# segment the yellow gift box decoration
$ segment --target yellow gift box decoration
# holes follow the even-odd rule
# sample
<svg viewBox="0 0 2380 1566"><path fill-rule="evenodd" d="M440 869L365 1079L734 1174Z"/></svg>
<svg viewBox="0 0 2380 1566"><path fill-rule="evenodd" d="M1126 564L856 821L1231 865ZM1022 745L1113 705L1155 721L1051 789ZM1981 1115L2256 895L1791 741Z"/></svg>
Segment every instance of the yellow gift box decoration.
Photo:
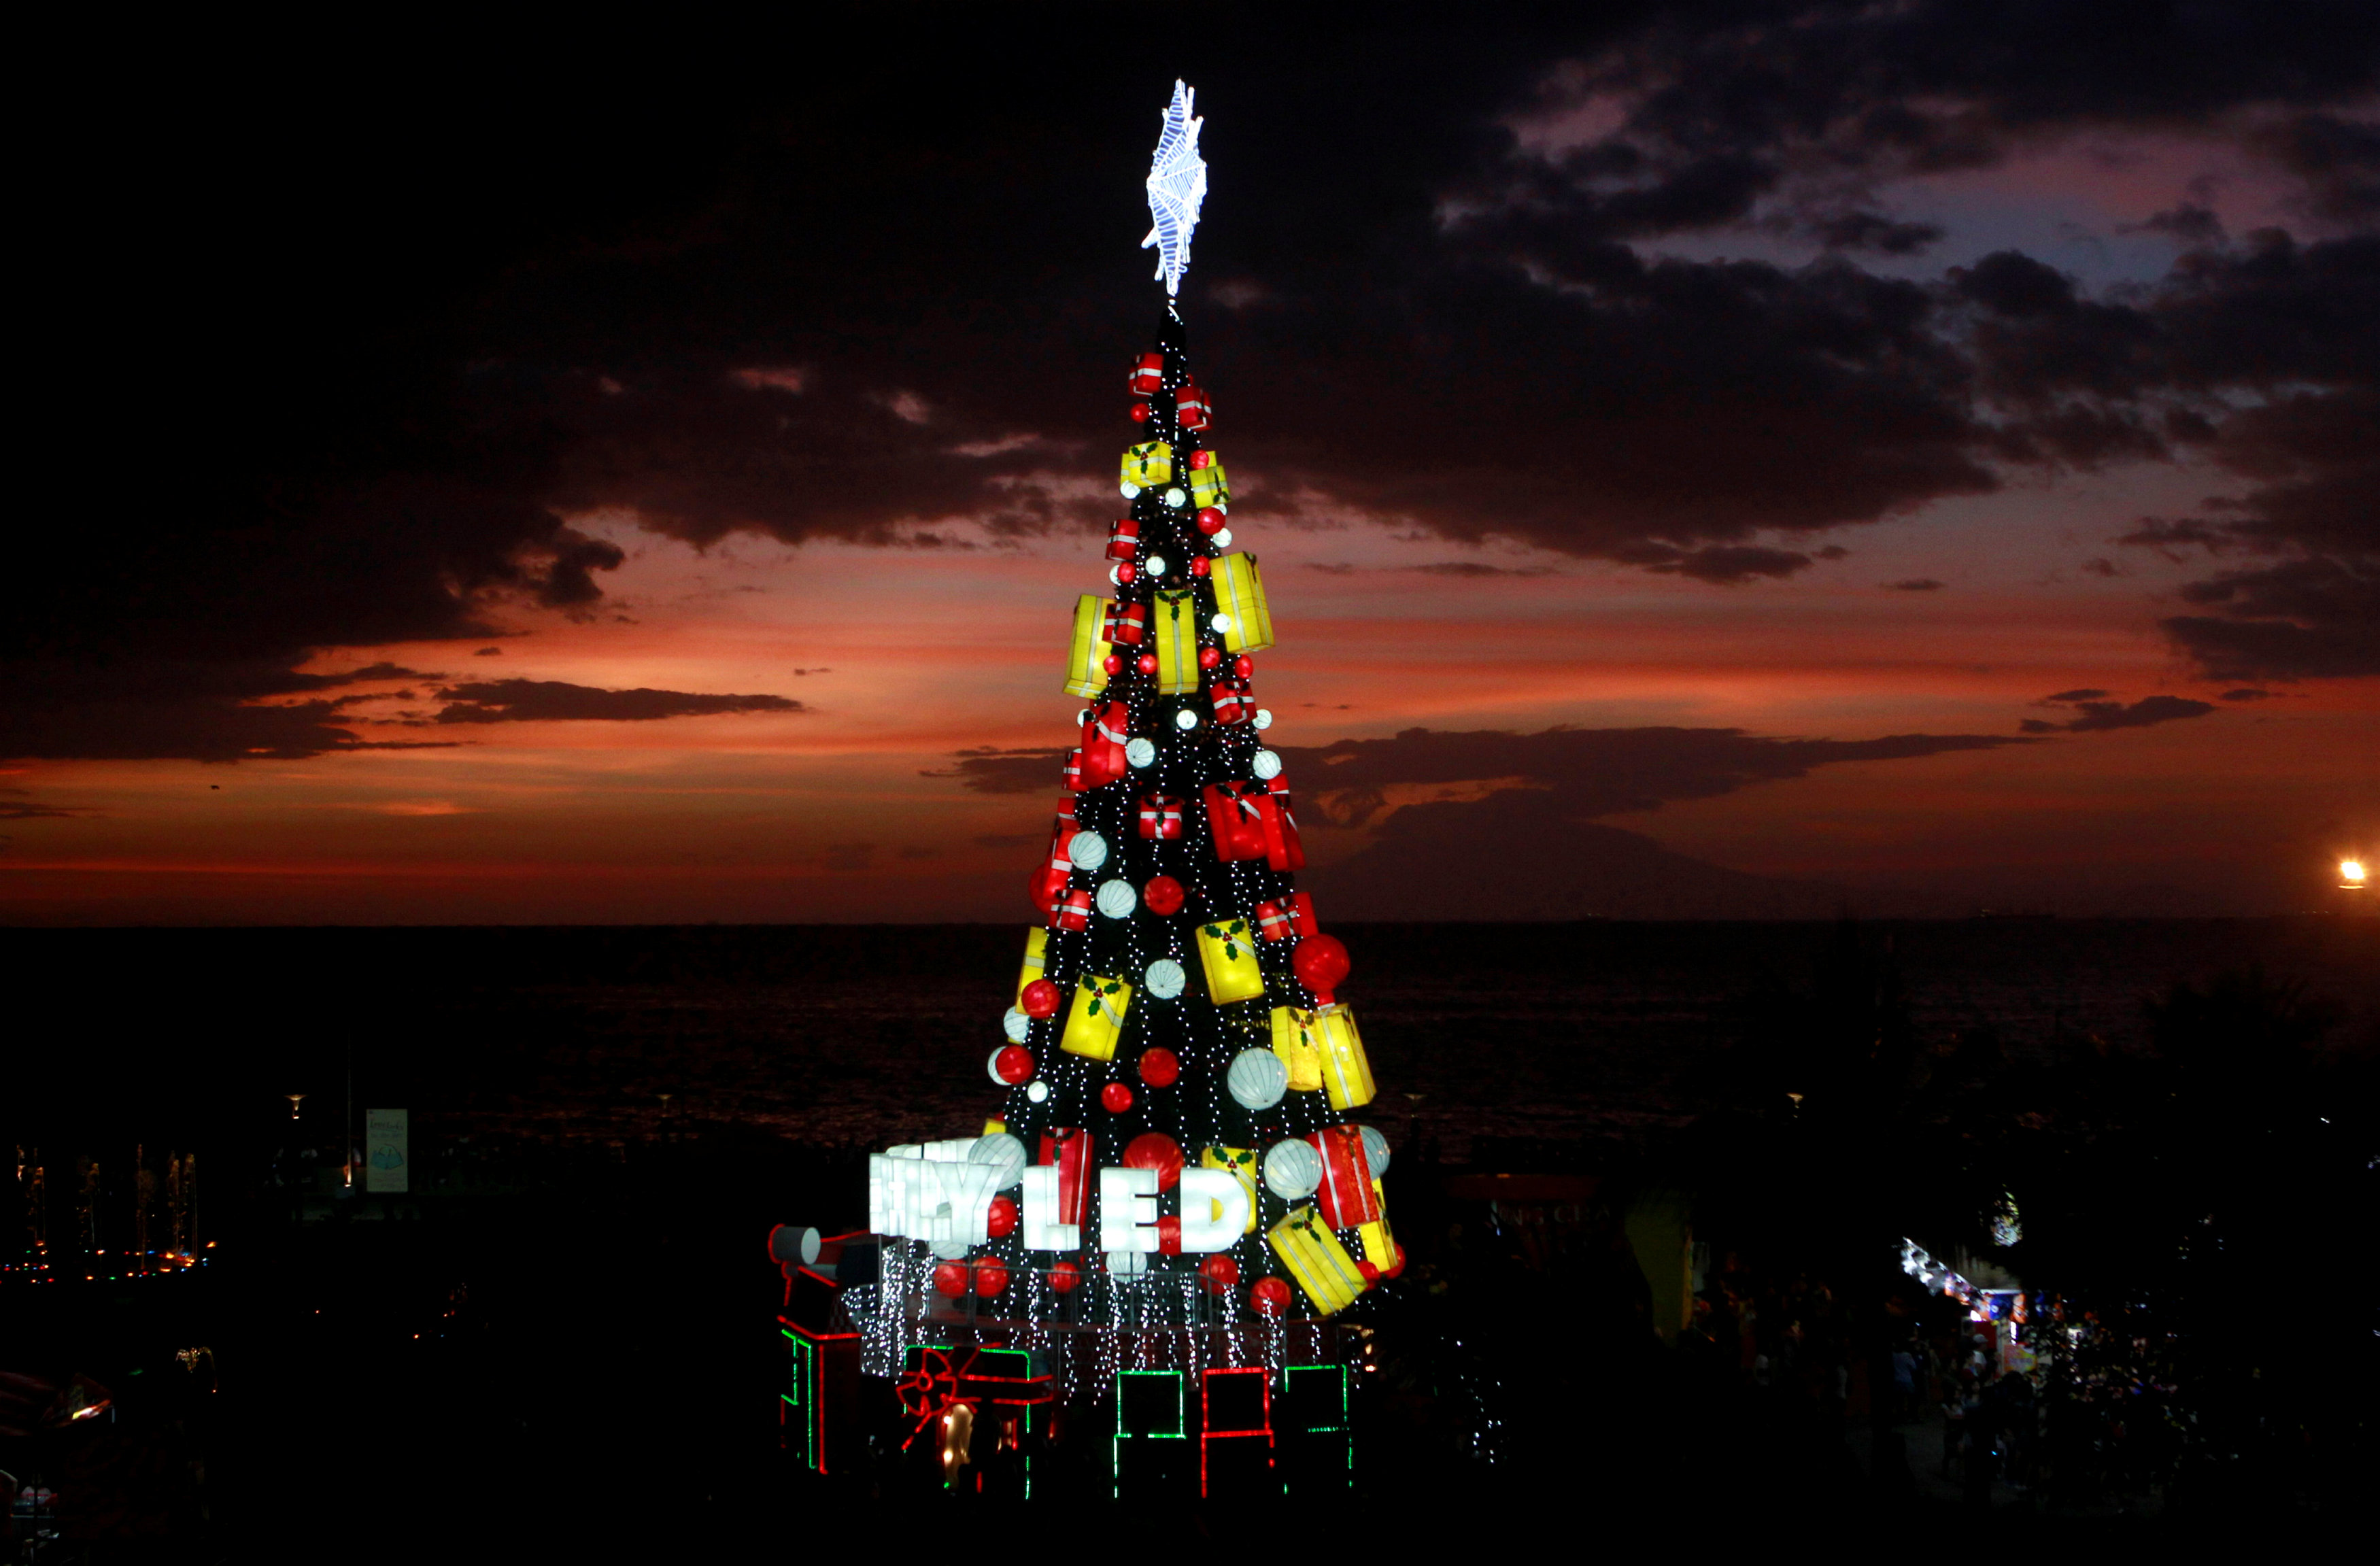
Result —
<svg viewBox="0 0 2380 1566"><path fill-rule="evenodd" d="M1314 1013L1319 1044L1322 1085L1331 1108L1345 1111L1369 1103L1378 1091L1352 1011L1343 1005L1335 1004L1319 1008Z"/></svg>
<svg viewBox="0 0 2380 1566"><path fill-rule="evenodd" d="M1365 1258L1386 1274L1396 1263L1397 1247L1386 1216L1384 1190L1380 1180L1375 1177L1371 1184L1381 1216L1375 1221L1360 1225L1357 1232L1365 1253Z"/></svg>
<svg viewBox="0 0 2380 1566"><path fill-rule="evenodd" d="M1230 500L1230 492L1223 466L1219 456L1209 452L1208 465L1190 470L1189 482L1193 504L1198 507L1226 507Z"/></svg>
<svg viewBox="0 0 2380 1566"><path fill-rule="evenodd" d="M1268 1243L1320 1315L1329 1316L1354 1302L1366 1288L1356 1263L1336 1233L1322 1224L1315 1207L1308 1205L1294 1208L1267 1233Z"/></svg>
<svg viewBox="0 0 2380 1566"><path fill-rule="evenodd" d="M1255 935L1247 920L1236 919L1198 926L1197 942L1211 1001L1220 1005L1258 997L1264 993L1264 980L1255 950Z"/></svg>
<svg viewBox="0 0 2380 1566"><path fill-rule="evenodd" d="M1128 447L1123 454L1121 465L1121 481L1142 488L1171 484L1173 473L1172 448L1163 441L1153 441Z"/></svg>
<svg viewBox="0 0 2380 1566"><path fill-rule="evenodd" d="M1214 559L1211 575L1218 609L1229 618L1222 635L1225 649L1233 652L1264 650L1274 646L1274 634L1257 556L1233 552Z"/></svg>
<svg viewBox="0 0 2380 1566"><path fill-rule="evenodd" d="M1045 977L1046 953L1049 931L1045 927L1029 927L1014 1003L1021 1007L1024 989L1033 982Z"/></svg>
<svg viewBox="0 0 2380 1566"><path fill-rule="evenodd" d="M1288 1088L1296 1091L1318 1091L1323 1086L1319 1034L1314 1012L1286 1005L1274 1007L1270 1014L1272 1051L1282 1061L1288 1072Z"/></svg>
<svg viewBox="0 0 2380 1566"><path fill-rule="evenodd" d="M1115 1056L1124 1018L1132 998L1132 987L1120 979L1084 974L1069 1007L1061 1043L1062 1050L1101 1061L1111 1061Z"/></svg>
<svg viewBox="0 0 2380 1566"><path fill-rule="evenodd" d="M1251 1233L1257 1231L1259 1208L1257 1189L1257 1159L1256 1149L1212 1146L1201 1149L1200 1167L1207 1169L1218 1169L1229 1171L1249 1195L1248 1217L1243 1232Z"/></svg>
<svg viewBox="0 0 2380 1566"><path fill-rule="evenodd" d="M1198 610L1193 589L1160 589L1155 594L1149 632L1150 649L1158 660L1157 688L1160 694L1184 694L1199 690L1202 672L1198 663Z"/></svg>
<svg viewBox="0 0 2380 1566"><path fill-rule="evenodd" d="M1099 595L1084 595L1079 598L1071 637L1063 689L1070 694L1087 698L1103 692L1109 678L1104 663L1113 649L1104 636L1106 599Z"/></svg>

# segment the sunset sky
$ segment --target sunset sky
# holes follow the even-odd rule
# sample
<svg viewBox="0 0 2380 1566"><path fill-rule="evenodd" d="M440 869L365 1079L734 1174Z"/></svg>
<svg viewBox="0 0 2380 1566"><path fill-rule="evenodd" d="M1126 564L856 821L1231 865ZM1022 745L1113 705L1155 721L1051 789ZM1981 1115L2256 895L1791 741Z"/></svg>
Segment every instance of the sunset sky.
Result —
<svg viewBox="0 0 2380 1566"><path fill-rule="evenodd" d="M2320 906L2341 853L2380 854L2380 16L2367 5L1578 7L1488 23L1293 21L1225 9L1162 36L1112 10L828 9L743 37L320 39L312 71L212 36L202 70L164 39L35 190L42 427L22 447L55 502L20 502L18 603L0 626L0 918L15 923L1023 920L1075 708L1058 684L1074 596L1101 589L1129 365L1157 324L1140 181L1174 77L1196 87L1212 186L1181 307L1234 486L1233 534L1262 559L1281 641L1256 662L1327 902L1347 917L1819 912L2255 913Z"/></svg>

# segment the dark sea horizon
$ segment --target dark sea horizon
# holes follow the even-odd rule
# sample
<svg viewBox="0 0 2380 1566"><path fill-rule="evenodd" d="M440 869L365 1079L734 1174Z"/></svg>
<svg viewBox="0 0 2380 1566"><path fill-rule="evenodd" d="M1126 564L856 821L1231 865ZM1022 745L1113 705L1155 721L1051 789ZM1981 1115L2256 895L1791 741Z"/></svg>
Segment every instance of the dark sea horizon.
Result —
<svg viewBox="0 0 2380 1566"><path fill-rule="evenodd" d="M972 1132L999 1101L984 1072L1022 950L1023 925L689 925L17 929L9 934L21 1014L45 1022L47 1048L27 1050L14 1070L17 1135L65 1140L206 1141L249 1123L281 1135L288 1094L304 1093L310 1118L338 1102L411 1108L424 1134L541 1145L612 1146L727 1127L816 1147L850 1149ZM1762 1067L1848 974L1899 1013L1918 1055L1982 1042L2017 1061L2143 1047L2145 1003L2175 985L2255 968L2339 1010L2333 1048L2367 1048L2380 1033L2380 919L2276 918L1343 925L1354 969L1341 996L1357 1010L1381 1088L1379 1119L1463 1161L1479 1139L1641 1147L1702 1114L1755 1107L1791 1086Z"/></svg>

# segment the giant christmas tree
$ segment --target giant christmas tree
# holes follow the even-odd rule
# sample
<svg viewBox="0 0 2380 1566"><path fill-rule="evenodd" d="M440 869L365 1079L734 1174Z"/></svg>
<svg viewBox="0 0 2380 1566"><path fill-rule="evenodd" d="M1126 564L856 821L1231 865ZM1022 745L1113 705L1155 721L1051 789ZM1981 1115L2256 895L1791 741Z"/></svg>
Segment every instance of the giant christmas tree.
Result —
<svg viewBox="0 0 2380 1566"><path fill-rule="evenodd" d="M860 1369L897 1385L909 1444L930 1432L954 1478L977 1448L1026 1451L1063 1424L1034 1425L1032 1411L1075 1409L1103 1430L1122 1484L1128 1439L1144 1435L1196 1436L1203 1488L1217 1450L1279 1480L1282 1409L1305 1402L1297 1431L1344 1430L1344 1374L1333 1318L1403 1261L1384 1213L1385 1138L1356 1122L1376 1092L1354 1015L1335 994L1349 960L1293 880L1305 860L1281 759L1266 746L1254 656L1274 644L1258 559L1235 549L1227 469L1208 441L1215 415L1189 364L1176 297L1206 186L1190 93L1178 83L1148 184L1165 303L1157 341L1129 372L1134 440L1121 457L1122 507L1106 541L1111 594L1084 595L1075 609L1062 684L1084 706L1050 848L1028 882L1036 917L990 1074L1005 1096L979 1135L892 1148L870 1159L870 1231L832 1244L793 1242L787 1324L811 1405L789 1414L824 1463L822 1344L848 1341ZM797 1272L835 1288L836 1309L799 1320ZM846 1260L873 1247L867 1276Z"/></svg>

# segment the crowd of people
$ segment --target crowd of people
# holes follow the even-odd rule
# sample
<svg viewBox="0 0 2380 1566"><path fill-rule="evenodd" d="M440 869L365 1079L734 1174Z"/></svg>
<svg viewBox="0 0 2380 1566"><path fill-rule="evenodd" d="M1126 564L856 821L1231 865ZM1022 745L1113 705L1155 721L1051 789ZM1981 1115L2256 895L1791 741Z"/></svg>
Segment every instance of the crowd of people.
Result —
<svg viewBox="0 0 2380 1566"><path fill-rule="evenodd" d="M2199 1449L2196 1412L2183 1399L2175 1335L2143 1311L2122 1305L2103 1313L2050 1294L2034 1294L2023 1323L1976 1321L1967 1305L1909 1289L1863 1309L1828 1283L1799 1274L1771 1281L1728 1256L1695 1297L1693 1323L1677 1346L1709 1379L1732 1380L1747 1397L1795 1409L1821 1439L1851 1437L1880 1487L1956 1494L1973 1506L2020 1505L2059 1511L2156 1511Z"/></svg>

